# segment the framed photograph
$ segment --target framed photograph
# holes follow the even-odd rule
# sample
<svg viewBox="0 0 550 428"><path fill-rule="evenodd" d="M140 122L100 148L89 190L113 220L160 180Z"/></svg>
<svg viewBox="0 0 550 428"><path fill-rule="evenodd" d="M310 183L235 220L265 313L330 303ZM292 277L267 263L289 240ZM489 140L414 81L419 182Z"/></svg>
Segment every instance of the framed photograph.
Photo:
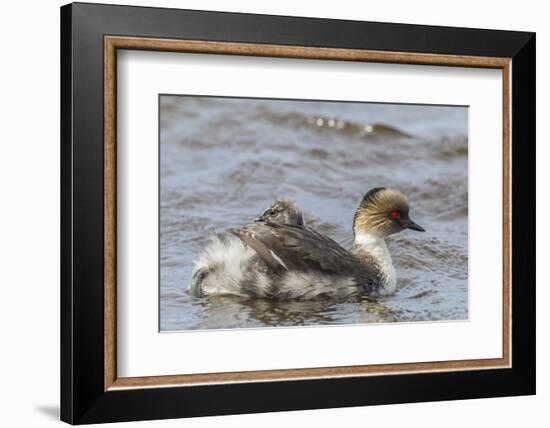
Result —
<svg viewBox="0 0 550 428"><path fill-rule="evenodd" d="M535 37L534 33L75 3L61 8L61 250L61 420L75 424L535 394Z"/></svg>

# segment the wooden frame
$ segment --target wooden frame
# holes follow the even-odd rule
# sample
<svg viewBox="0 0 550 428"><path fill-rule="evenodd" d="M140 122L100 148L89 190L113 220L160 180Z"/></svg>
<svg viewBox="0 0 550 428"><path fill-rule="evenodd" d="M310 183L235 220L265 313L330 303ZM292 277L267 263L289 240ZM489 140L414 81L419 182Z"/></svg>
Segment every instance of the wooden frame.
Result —
<svg viewBox="0 0 550 428"><path fill-rule="evenodd" d="M533 34L388 24L354 23L336 21L187 11L174 11L115 6L75 4L62 8L62 130L62 192L72 203L62 205L62 268L64 273L62 287L62 419L74 423L276 410L497 395L534 393L534 313L534 258L525 260L523 255L533 251L534 224L520 225L521 211L511 209L519 200L522 208L534 206L533 186L528 186L534 175L534 117L522 114L520 108L534 109L534 39ZM126 49L397 63L489 68L501 69L503 74L503 326L503 358L493 359L318 368L135 378L116 378L116 53L117 49ZM439 377L440 386L419 397L375 397L369 394L361 400L340 401L334 394L329 402L299 400L299 406L277 394L275 403L242 408L233 401L217 409L207 408L196 401L201 394L243 390L253 393L254 385L288 390L288 379L306 389L324 382L324 388L336 388L346 381L360 389L384 381L389 373L393 379L401 378L420 386ZM155 409L113 408L111 402L142 402L147 395L169 395L172 390L180 391L194 407L175 408L164 414ZM103 80L103 99L94 98L91 113L98 121L91 120L80 104L88 95L80 92L87 77L77 72L87 61L94 74L92 80L97 85ZM246 40L246 33L226 37L216 34L215 23L239 20L249 28L270 23L258 40ZM89 223L74 204L78 198L102 217L92 222L91 229L104 232L93 240L94 255L76 245ZM381 42L374 46L350 47L359 40L336 36L343 27L372 35L392 32L391 50ZM444 393L440 388L461 376L465 386L474 379L481 382L498 381L500 390L488 385L475 392L464 390ZM160 30L166 22L182 23L196 22L198 15L200 23L195 31L209 33L201 38L182 29L177 38ZM305 22L312 28L302 37L283 44L275 35L278 24L298 29ZM410 35L443 36L444 48L427 45L420 49L411 46ZM93 349L103 357L90 362L84 358L78 334L84 331L84 342L93 336ZM100 18L106 13L130 16L119 28L104 28ZM83 280L76 256L92 258L93 279ZM77 64L73 52L84 42L95 44L94 53ZM156 29L140 29L137 22L146 15L156 18ZM77 297L102 290L102 300L90 305ZM332 27L331 39L320 46L310 40L325 32ZM526 135L521 138L527 153L521 152L511 141L519 131ZM493 49L478 48L474 40L481 32ZM84 141L78 132L94 127L95 140ZM76 153L91 148L95 156L88 164ZM82 325L85 315L101 305L102 320L96 314ZM83 379L85 365L93 366L91 382ZM84 16L92 22L92 33L80 25ZM82 172L92 181L92 188L78 180ZM100 397L105 404L88 404L91 396ZM516 285L520 280L527 292L519 296ZM154 398L158 400L176 400L177 392L170 398ZM163 386L164 393L147 388ZM512 382L504 373L520 377ZM76 112L82 122L72 121ZM450 37L458 32L455 44ZM512 159L516 174L512 177Z"/></svg>
<svg viewBox="0 0 550 428"><path fill-rule="evenodd" d="M511 58L424 54L310 47L303 47L187 40L175 40L111 36L105 36L104 42L105 50L105 171L105 260L105 390L112 388L122 388L254 381L279 379L286 380L295 379L370 375L452 370L510 367L511 359L510 276L511 233L509 227L511 213L510 134L510 76ZM240 372L208 374L126 378L116 378L116 167L116 49L129 49L191 53L243 55L334 60L491 68L501 69L503 74L503 183L503 249L503 357L499 359L487 359L399 364L315 368L301 369Z"/></svg>

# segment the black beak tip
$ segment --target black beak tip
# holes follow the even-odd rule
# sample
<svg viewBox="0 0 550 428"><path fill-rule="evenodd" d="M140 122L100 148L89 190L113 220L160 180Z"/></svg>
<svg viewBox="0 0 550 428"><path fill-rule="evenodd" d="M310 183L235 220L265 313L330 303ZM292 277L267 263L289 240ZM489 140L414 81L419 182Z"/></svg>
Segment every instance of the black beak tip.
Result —
<svg viewBox="0 0 550 428"><path fill-rule="evenodd" d="M405 224L405 226L406 228L420 232L425 232L425 229L413 221L409 219Z"/></svg>

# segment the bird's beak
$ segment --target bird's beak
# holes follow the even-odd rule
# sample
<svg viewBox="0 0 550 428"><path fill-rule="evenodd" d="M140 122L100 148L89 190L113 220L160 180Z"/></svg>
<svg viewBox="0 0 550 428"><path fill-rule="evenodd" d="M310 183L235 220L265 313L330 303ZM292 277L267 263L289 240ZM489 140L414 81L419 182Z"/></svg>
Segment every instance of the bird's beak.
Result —
<svg viewBox="0 0 550 428"><path fill-rule="evenodd" d="M421 226L417 224L409 218L407 218L401 221L402 228L403 227L409 229L410 229L421 232L425 232L425 229L421 227Z"/></svg>

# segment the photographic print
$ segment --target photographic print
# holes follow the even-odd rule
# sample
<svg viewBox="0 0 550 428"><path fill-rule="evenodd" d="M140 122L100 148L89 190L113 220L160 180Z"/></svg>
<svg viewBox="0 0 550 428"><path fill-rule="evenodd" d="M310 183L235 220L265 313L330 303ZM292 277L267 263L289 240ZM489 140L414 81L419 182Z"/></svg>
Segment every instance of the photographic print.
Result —
<svg viewBox="0 0 550 428"><path fill-rule="evenodd" d="M332 101L218 97L159 94L160 201L159 250L160 286L160 331L281 327L456 320L468 320L468 108L464 106L424 105Z"/></svg>

